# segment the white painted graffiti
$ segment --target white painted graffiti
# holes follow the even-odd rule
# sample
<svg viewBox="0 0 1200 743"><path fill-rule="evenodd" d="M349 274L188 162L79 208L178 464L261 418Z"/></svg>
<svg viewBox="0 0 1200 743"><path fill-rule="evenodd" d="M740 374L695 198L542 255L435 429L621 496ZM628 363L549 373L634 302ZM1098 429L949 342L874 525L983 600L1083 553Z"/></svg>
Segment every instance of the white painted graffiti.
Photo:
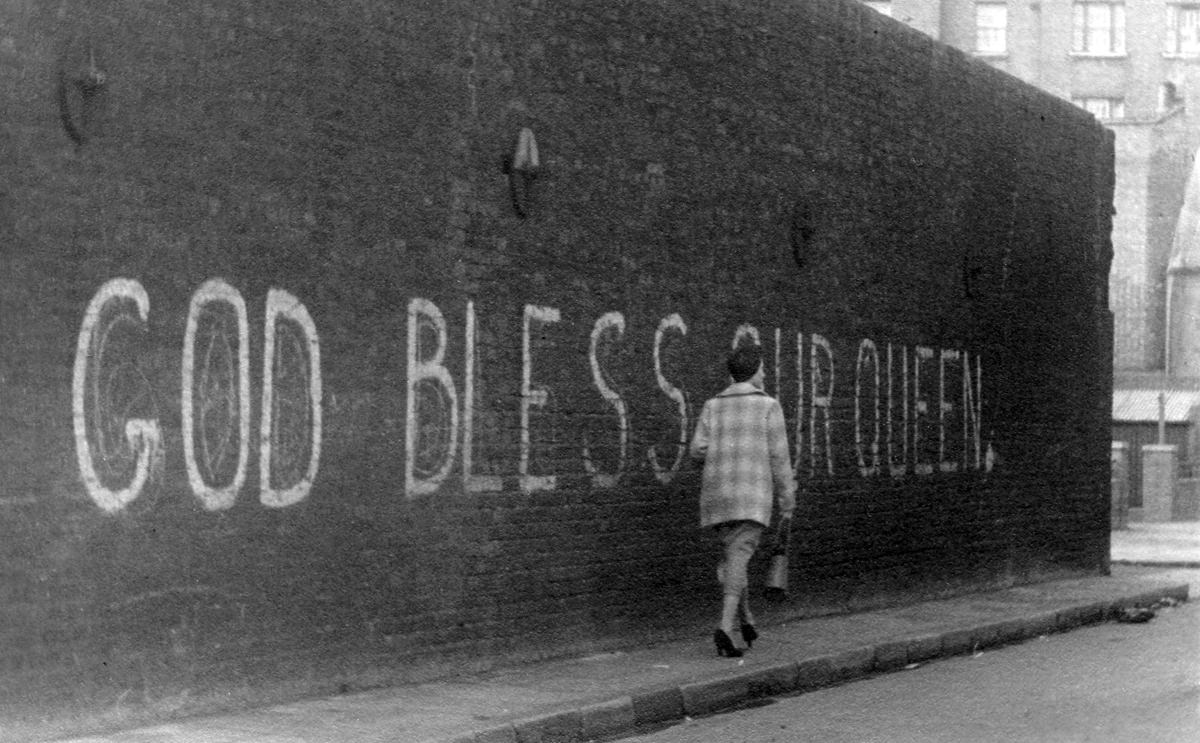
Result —
<svg viewBox="0 0 1200 743"><path fill-rule="evenodd" d="M653 358L655 375L659 388L668 398L676 403L679 419L679 438L676 444L676 455L669 469L661 466L655 447L648 448L647 455L656 478L663 484L669 483L682 465L687 448L689 432L689 418L685 392L667 380L662 371L661 350L665 334L672 330L686 337L687 327L679 314L672 314L661 320L655 335Z"/></svg>
<svg viewBox="0 0 1200 743"><path fill-rule="evenodd" d="M473 302L468 301L466 314L465 355L466 362L464 387L463 438L463 457L464 489L469 492L501 491L502 487L502 479L494 475L478 475L473 472L474 406L475 396L476 340L477 324Z"/></svg>
<svg viewBox="0 0 1200 743"><path fill-rule="evenodd" d="M870 365L875 390L879 389L879 367L877 350L873 341L865 339L860 342L856 368L855 395L855 440L856 452L860 474L865 477L876 475L879 471L880 463L879 441L880 433L880 424L879 395L875 395L872 406L872 413L871 417L873 434L870 444L865 446L862 427L863 415L863 400L864 366ZM870 454L869 464L866 455L868 450Z"/></svg>
<svg viewBox="0 0 1200 743"><path fill-rule="evenodd" d="M322 436L322 382L320 370L320 347L315 324L304 305L295 297L283 290L270 289L267 296L264 343L260 468L260 503L272 507L284 507L298 502L308 497L316 478L320 459ZM284 474L277 478L276 470Z"/></svg>
<svg viewBox="0 0 1200 743"><path fill-rule="evenodd" d="M444 362L450 335L442 311L433 303L421 297L410 301L408 312L407 403L405 489L409 496L434 493L443 485L456 463L458 428L461 421L463 487L468 492L501 491L503 483L497 475L480 475L473 473L475 387L476 383L476 315L473 302L467 302L464 338L464 373L461 417L458 412L457 382ZM536 380L535 339L545 326L561 322L561 312L556 308L529 304L522 309L522 357L517 474L518 487L526 493L558 488L557 475L536 472L533 414L549 406L550 391ZM621 312L607 312L594 323L589 351L592 381L603 401L610 406L616 419L617 461L612 471L602 471L585 439L580 448L582 467L596 487L615 487L629 470L630 427L627 402L610 382L600 362L598 352L607 339L618 342L624 338L626 321ZM656 480L668 484L680 469L685 458L689 424L685 392L664 376L660 350L668 334L686 336L687 326L677 313L661 319L655 335L653 369L658 387L676 406L680 420L673 461L665 466L654 447L647 447L646 455Z"/></svg>
<svg viewBox="0 0 1200 743"><path fill-rule="evenodd" d="M250 415L249 327L245 302L237 290L217 278L205 283L193 294L188 314L183 347L181 414L183 447L188 478L193 492L208 511L231 508L245 482L249 457ZM232 441L237 443L232 476L225 485L212 484L213 480L227 470ZM228 328L228 312L233 313L234 329ZM200 385L200 403L197 411L196 382ZM200 354L200 375L197 381L197 350ZM197 458L197 427L202 458ZM237 350L231 349L231 334Z"/></svg>
<svg viewBox="0 0 1200 743"><path fill-rule="evenodd" d="M80 475L87 493L103 511L112 513L120 510L138 497L150 476L152 463L161 456L162 431L156 419L136 416L147 411L139 403L144 401L148 384L129 360L128 351L134 347L149 315L149 298L139 282L125 279L113 279L102 286L87 306L78 340L73 372L73 423ZM123 488L110 483L124 475L126 479Z"/></svg>
<svg viewBox="0 0 1200 743"><path fill-rule="evenodd" d="M861 339L852 366L853 385L839 395L853 397L853 449L857 473L864 478L990 470L995 455L982 437L982 366L978 357L963 350L887 344ZM136 280L120 278L104 283L86 308L77 344L73 383L73 423L80 476L88 494L103 511L118 512L137 498L154 477L163 457L163 431L152 387L135 362L145 351L151 302L144 288ZM246 302L236 288L217 278L204 282L190 298L182 348L181 439L189 488L206 511L232 508L245 486L252 459L250 329ZM460 379L449 367L446 356L456 342L442 309L429 299L411 298L407 312L403 492L410 498L439 492L460 466L464 492L496 492L505 487L501 475L475 473L478 320L473 300L465 304ZM285 290L269 289L265 302L258 447L259 502L270 508L287 507L309 498L319 471L323 437L321 355L316 325L303 303ZM744 323L734 331L730 344L774 342L768 365L774 394L794 405L794 450L797 469L812 477L837 473L835 442L835 394L842 388L833 343L820 333L795 333L795 386L785 393L783 329L767 334ZM621 311L607 311L592 323L588 353L591 383L606 412L587 416L602 429L587 428L577 443L580 468L595 488L617 488L634 470L632 410L604 361L625 344L629 321ZM559 488L556 467L538 456L546 440L559 450L554 420L554 384L539 376L537 358L549 335L570 327L557 307L529 304L522 308L516 483L526 493ZM648 371L673 410L670 438L646 447L643 465L659 483L671 483L683 467L691 425L687 391L664 370L663 345L687 342L689 327L680 314L674 312L657 321ZM612 442L601 462L596 437Z"/></svg>
<svg viewBox="0 0 1200 743"><path fill-rule="evenodd" d="M441 312L432 302L420 298L411 300L408 310L408 336L406 405L405 470L406 492L413 495L435 492L447 476L454 463L458 428L458 403L454 383L444 361L447 342L446 322ZM423 350L431 333L433 350L426 355Z"/></svg>
<svg viewBox="0 0 1200 743"><path fill-rule="evenodd" d="M162 454L162 432L149 382L135 366L150 311L149 295L138 281L119 277L106 282L92 298L85 313L76 348L72 393L74 433L80 475L88 495L106 512L118 512L141 494ZM181 428L187 477L191 491L206 510L230 509L245 484L250 452L250 338L245 300L235 288L216 278L201 285L191 297L184 336L181 377ZM308 496L318 472L322 432L320 350L316 327L303 304L288 292L271 288L266 299L259 458L261 503L271 508L295 504Z"/></svg>
<svg viewBox="0 0 1200 743"><path fill-rule="evenodd" d="M557 475L534 475L529 473L532 449L530 431L531 411L535 408L544 408L549 402L549 393L545 388L533 386L533 361L531 336L534 323L544 324L561 322L561 315L557 308L528 305L524 307L522 330L522 369L520 417L520 449L518 471L520 487L523 492L555 489L557 482Z"/></svg>
<svg viewBox="0 0 1200 743"><path fill-rule="evenodd" d="M909 348L886 344L886 367L882 364L880 347L870 338L860 341L854 372L854 442L860 476L930 474L936 471L991 470L992 451L984 455L981 434L982 406L982 365L965 351L915 347L910 357ZM444 361L450 334L440 308L426 299L413 299L409 306L408 401L406 492L410 497L438 491L456 464L458 384ZM820 334L796 333L795 456L798 467L804 452L811 472L835 475L834 438L835 354L832 342ZM535 467L534 413L547 407L554 391L536 380L535 339L548 325L564 322L559 308L529 304L522 311L521 372L517 482L524 493L558 488L557 474ZM615 488L629 472L630 406L604 369L599 351L604 344L624 341L628 321L622 312L609 311L593 322L588 356L592 386L612 411L617 444L615 465L605 472L596 461L586 433L581 444L581 466L595 488ZM653 369L658 389L675 404L680 429L672 463L665 467L653 445L645 450L652 474L660 482L669 484L683 465L690 426L686 391L663 376L661 348L668 333L686 337L689 328L677 312L661 319L654 336ZM467 302L461 425L464 490L477 492L502 490L501 477L476 475L472 473L476 317L474 303ZM773 367L776 395L782 387L782 329L774 329ZM733 332L731 348L745 342L760 343L763 335L754 325L742 324ZM937 463L921 458L929 448L926 438L936 426ZM961 384L956 398L952 365L961 364ZM930 394L931 368L937 370L936 401ZM950 437L951 421L962 429L957 442ZM427 406L437 412L425 417L419 412ZM957 408L962 416L952 421Z"/></svg>
<svg viewBox="0 0 1200 743"><path fill-rule="evenodd" d="M618 424L618 463L615 473L601 473L592 460L591 452L586 442L583 447L583 463L585 469L591 477L594 486L599 488L614 487L619 481L626 467L629 427L626 405L620 394L613 389L606 379L598 359L597 351L602 337L611 330L619 340L625 334L625 319L623 314L618 312L608 312L596 321L591 337L589 359L594 384L604 400L611 404L616 413Z"/></svg>

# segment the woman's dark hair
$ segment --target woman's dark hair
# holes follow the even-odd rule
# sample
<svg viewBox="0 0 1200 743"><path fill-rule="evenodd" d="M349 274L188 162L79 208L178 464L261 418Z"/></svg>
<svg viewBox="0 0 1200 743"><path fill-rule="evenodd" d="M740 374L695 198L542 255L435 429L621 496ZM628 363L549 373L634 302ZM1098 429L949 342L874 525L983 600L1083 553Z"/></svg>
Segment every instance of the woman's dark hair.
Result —
<svg viewBox="0 0 1200 743"><path fill-rule="evenodd" d="M761 347L757 345L738 346L730 355L727 364L730 375L735 382L745 382L755 375L762 364L762 356Z"/></svg>

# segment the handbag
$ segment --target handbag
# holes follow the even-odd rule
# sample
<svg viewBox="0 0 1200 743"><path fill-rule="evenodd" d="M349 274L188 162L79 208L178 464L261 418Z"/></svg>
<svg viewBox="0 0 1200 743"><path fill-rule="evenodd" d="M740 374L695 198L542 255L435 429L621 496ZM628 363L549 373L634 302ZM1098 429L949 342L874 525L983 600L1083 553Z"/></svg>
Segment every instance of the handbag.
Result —
<svg viewBox="0 0 1200 743"><path fill-rule="evenodd" d="M788 554L791 531L791 518L780 520L780 522L771 556L765 588L765 592L768 598L779 600L786 598L788 587Z"/></svg>

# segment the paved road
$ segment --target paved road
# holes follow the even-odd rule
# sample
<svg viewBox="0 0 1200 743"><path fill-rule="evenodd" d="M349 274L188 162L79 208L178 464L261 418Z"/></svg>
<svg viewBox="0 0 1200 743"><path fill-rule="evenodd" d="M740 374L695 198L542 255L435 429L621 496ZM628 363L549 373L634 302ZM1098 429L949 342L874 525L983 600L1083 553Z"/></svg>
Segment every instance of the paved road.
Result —
<svg viewBox="0 0 1200 743"><path fill-rule="evenodd" d="M811 740L826 743L1061 743L1083 742L1192 743L1200 740L1200 597L1200 570L1163 572L1189 581L1194 595L1190 604L1160 610L1154 620L1144 624L1108 623L969 656L949 659L855 683L778 700L761 707L694 720L630 740L642 743L788 743Z"/></svg>

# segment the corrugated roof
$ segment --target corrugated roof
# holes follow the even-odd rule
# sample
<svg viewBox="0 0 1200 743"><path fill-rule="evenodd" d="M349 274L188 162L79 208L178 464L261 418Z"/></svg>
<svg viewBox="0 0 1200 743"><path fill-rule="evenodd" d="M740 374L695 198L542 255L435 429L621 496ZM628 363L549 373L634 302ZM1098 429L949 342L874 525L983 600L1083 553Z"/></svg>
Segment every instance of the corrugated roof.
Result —
<svg viewBox="0 0 1200 743"><path fill-rule="evenodd" d="M1113 391L1112 420L1122 422L1157 422L1159 418L1159 389L1126 389ZM1165 390L1165 422L1184 423L1193 419L1192 410L1200 405L1200 391Z"/></svg>

